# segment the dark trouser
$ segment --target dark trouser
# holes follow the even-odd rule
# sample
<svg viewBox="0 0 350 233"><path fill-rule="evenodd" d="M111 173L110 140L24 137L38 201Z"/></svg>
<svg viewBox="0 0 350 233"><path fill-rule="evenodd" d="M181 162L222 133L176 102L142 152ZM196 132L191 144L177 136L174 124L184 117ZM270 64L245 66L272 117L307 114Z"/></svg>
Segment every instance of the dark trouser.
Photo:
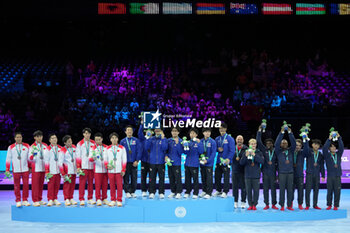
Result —
<svg viewBox="0 0 350 233"><path fill-rule="evenodd" d="M286 174L283 173L279 174L279 181L280 193L280 197L279 204L283 207L284 207L285 201L285 192L287 189L287 206L290 207L292 206L293 188L293 180L294 176L293 173L290 173Z"/></svg>
<svg viewBox="0 0 350 233"><path fill-rule="evenodd" d="M181 166L177 166L173 165L174 166L168 166L168 175L169 179L170 187L172 193L182 193L182 188L181 171Z"/></svg>
<svg viewBox="0 0 350 233"><path fill-rule="evenodd" d="M247 191L248 201L249 206L255 206L258 204L259 194L259 179L247 178L245 178L245 182Z"/></svg>
<svg viewBox="0 0 350 233"><path fill-rule="evenodd" d="M197 167L189 167L185 166L185 180L186 194L190 194L192 190L192 178L193 180L193 195L198 195L199 191L199 175L198 177L199 168Z"/></svg>
<svg viewBox="0 0 350 233"><path fill-rule="evenodd" d="M230 168L227 166L216 164L215 171L215 185L216 191L221 192L222 190L222 182L221 184L222 177L222 173L224 176L224 181L223 192L228 193L230 188Z"/></svg>
<svg viewBox="0 0 350 233"><path fill-rule="evenodd" d="M341 177L339 176L335 176L337 177L327 177L327 206L331 206L332 204L333 194L334 192L334 205L335 207L339 207L340 198L341 192Z"/></svg>
<svg viewBox="0 0 350 233"><path fill-rule="evenodd" d="M276 205L277 204L276 195L276 176L271 176L264 174L263 175L263 187L264 199L264 203L267 205L269 205L269 190L271 190L271 193L272 205Z"/></svg>
<svg viewBox="0 0 350 233"><path fill-rule="evenodd" d="M319 185L320 181L320 176L318 175L306 174L306 187L305 196L306 206L309 207L310 207L310 197L311 189L313 189L313 207L316 207L318 202Z"/></svg>
<svg viewBox="0 0 350 233"><path fill-rule="evenodd" d="M246 188L245 184L244 175L243 173L232 173L232 182L233 188L232 186L233 191L234 201L237 202L238 202L239 196L238 191L240 186L241 190L241 202L246 202Z"/></svg>
<svg viewBox="0 0 350 233"><path fill-rule="evenodd" d="M303 176L301 177L294 177L293 188L294 189L293 192L293 200L294 202L295 189L297 189L298 197L298 205L302 205L303 203L303 190L304 178Z"/></svg>
<svg viewBox="0 0 350 233"><path fill-rule="evenodd" d="M141 161L141 188L142 192L146 192L148 188L147 185L147 174L150 175L150 167L149 163Z"/></svg>
<svg viewBox="0 0 350 233"><path fill-rule="evenodd" d="M163 164L150 164L150 176L149 189L149 193L154 194L155 194L156 190L156 181L157 175L158 173L159 181L159 194L164 194L164 188L165 170L165 165Z"/></svg>
<svg viewBox="0 0 350 233"><path fill-rule="evenodd" d="M123 188L126 194L127 193L135 193L135 192L137 185L137 167L134 167L132 162L128 162L126 167L126 171L124 177L123 176L124 181Z"/></svg>
<svg viewBox="0 0 350 233"><path fill-rule="evenodd" d="M202 184L202 189L206 194L211 195L213 190L213 167L201 166L200 168Z"/></svg>

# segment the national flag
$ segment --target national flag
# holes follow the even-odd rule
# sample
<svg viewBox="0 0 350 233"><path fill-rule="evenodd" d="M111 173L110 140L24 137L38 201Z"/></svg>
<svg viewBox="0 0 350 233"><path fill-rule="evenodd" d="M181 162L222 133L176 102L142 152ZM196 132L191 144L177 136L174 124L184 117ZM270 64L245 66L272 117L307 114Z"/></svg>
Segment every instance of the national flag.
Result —
<svg viewBox="0 0 350 233"><path fill-rule="evenodd" d="M176 3L164 2L163 5L163 14L192 14L192 3Z"/></svg>
<svg viewBox="0 0 350 233"><path fill-rule="evenodd" d="M256 4L238 3L230 3L230 14L258 14L257 4L256 6Z"/></svg>
<svg viewBox="0 0 350 233"><path fill-rule="evenodd" d="M98 13L99 15L110 14L126 14L126 5L123 3L98 3Z"/></svg>
<svg viewBox="0 0 350 233"><path fill-rule="evenodd" d="M198 3L196 4L197 8L196 13L199 15L212 15L221 14L225 14L225 4L223 3Z"/></svg>
<svg viewBox="0 0 350 233"><path fill-rule="evenodd" d="M293 12L291 5L292 4L288 4L270 3L263 3L262 6L263 6L262 10L262 14L267 15L291 15Z"/></svg>
<svg viewBox="0 0 350 233"><path fill-rule="evenodd" d="M159 14L159 3L130 3L130 14Z"/></svg>
<svg viewBox="0 0 350 233"><path fill-rule="evenodd" d="M296 3L296 15L325 15L326 13L326 11L325 4L315 3Z"/></svg>
<svg viewBox="0 0 350 233"><path fill-rule="evenodd" d="M350 3L342 3L336 4L332 3L331 5L330 3L330 13L334 15L350 15Z"/></svg>

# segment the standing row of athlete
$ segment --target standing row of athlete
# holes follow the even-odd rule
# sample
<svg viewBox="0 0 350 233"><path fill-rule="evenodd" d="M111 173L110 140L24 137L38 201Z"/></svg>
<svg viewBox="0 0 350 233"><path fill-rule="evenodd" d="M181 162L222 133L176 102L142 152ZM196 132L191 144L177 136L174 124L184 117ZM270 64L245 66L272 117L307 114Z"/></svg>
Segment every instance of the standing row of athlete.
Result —
<svg viewBox="0 0 350 233"><path fill-rule="evenodd" d="M305 193L306 209L310 208L310 193L313 188L313 207L318 210L318 189L321 176L324 180L325 176L324 162L327 166L327 209L331 208L334 193L334 210L339 207L341 181L341 159L344 149L341 137L339 137L339 150L329 137L325 143L320 154L319 150L321 143L318 139L312 140L312 150L308 142L302 143L300 139L295 140L291 129L282 128L275 142L271 139L265 139L265 146L261 140L263 128L259 127L256 139L250 139L248 146L244 145L244 140L241 135L237 136L235 141L227 132L227 125L223 122L219 129L220 135L215 140L211 138L211 129L207 128L201 130L204 136L201 140L197 138L199 134L197 129L192 128L189 132L190 141L179 139L180 130L176 127L171 130L172 137L167 139L161 129L154 129L155 136L145 135L142 124L139 129L137 138L133 136L134 131L132 126L126 126L125 131L126 137L119 142L119 136L115 133L109 134L110 146L103 144L103 135L99 133L94 134L94 140L90 139L92 131L88 128L83 129L83 139L73 146L70 135L63 136L64 147L59 146L57 137L54 133L49 136L50 146L43 143L43 134L40 130L33 134L35 142L30 146L22 141L21 133L15 133L15 143L9 146L6 162L6 172L9 173L11 161L13 166L14 186L17 206L28 206L29 172L32 171L32 197L34 207L47 204L42 200L43 187L45 176L48 181L48 206L61 205L57 198L62 176L64 181L63 190L65 205L74 205L78 204L73 198L76 176L79 175L79 199L81 207L85 205L85 188L87 182L87 204L122 206L123 188L127 198L136 197L137 171L138 164L141 160L141 188L143 197L155 198L157 175L159 198L165 198L164 191L165 167L167 163L171 193L168 198L182 198L181 163L181 155L186 154L185 169L185 190L184 198L189 198L193 190L192 198L202 197L207 199L216 196L226 198L230 188L230 174L232 170L232 183L235 208L238 208L239 193L241 189L241 208L246 208L246 196L248 196L249 210L255 210L258 203L261 172L263 179L265 209L269 208L269 191L271 191L272 208L277 209L276 190L276 180L279 184L280 190L280 198L279 203L283 211L285 204L285 195L287 191L287 209L293 210L294 189L298 189L298 209L303 209L304 162L306 157L306 186ZM199 172L201 172L202 184L202 192L199 196ZM107 200L108 182L110 186L111 202ZM20 182L21 178L23 182L23 194L21 203ZM284 134L289 134L290 148L287 140L283 139ZM215 186L216 192L213 193L213 174L215 178ZM93 186L94 182L96 203L93 197Z"/></svg>

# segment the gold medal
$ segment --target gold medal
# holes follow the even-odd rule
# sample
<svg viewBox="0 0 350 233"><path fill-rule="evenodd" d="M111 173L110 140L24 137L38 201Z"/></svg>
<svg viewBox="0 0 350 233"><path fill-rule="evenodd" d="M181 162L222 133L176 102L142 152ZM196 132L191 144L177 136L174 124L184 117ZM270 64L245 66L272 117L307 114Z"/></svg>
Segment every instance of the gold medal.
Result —
<svg viewBox="0 0 350 233"><path fill-rule="evenodd" d="M336 168L338 168L338 165L336 164L333 166Z"/></svg>
<svg viewBox="0 0 350 233"><path fill-rule="evenodd" d="M239 161L241 159L238 157L236 157L236 161Z"/></svg>
<svg viewBox="0 0 350 233"><path fill-rule="evenodd" d="M289 164L290 163L289 160L285 160L287 161L284 163Z"/></svg>
<svg viewBox="0 0 350 233"><path fill-rule="evenodd" d="M271 165L272 165L272 161L269 161L268 164Z"/></svg>
<svg viewBox="0 0 350 233"><path fill-rule="evenodd" d="M255 164L253 163L255 162L251 163L252 168Z"/></svg>
<svg viewBox="0 0 350 233"><path fill-rule="evenodd" d="M316 163L314 163L314 165L316 168L318 164Z"/></svg>

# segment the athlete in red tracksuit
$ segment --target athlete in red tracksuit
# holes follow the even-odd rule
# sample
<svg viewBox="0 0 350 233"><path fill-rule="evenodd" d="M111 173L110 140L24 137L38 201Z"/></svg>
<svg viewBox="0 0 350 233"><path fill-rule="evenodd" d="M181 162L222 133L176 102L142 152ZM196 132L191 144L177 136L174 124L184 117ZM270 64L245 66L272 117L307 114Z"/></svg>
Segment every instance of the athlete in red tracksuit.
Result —
<svg viewBox="0 0 350 233"><path fill-rule="evenodd" d="M29 154L29 158L31 162L32 168L32 194L33 206L37 207L41 205L46 205L46 202L42 201L42 196L45 177L45 168L44 155L48 149L48 145L42 142L43 138L43 132L39 130L38 130L33 133L33 134L35 141L31 146L30 149Z"/></svg>
<svg viewBox="0 0 350 233"><path fill-rule="evenodd" d="M62 149L62 155L60 158L59 164L61 175L62 175L64 179L63 192L66 206L75 205L78 203L73 199L74 190L75 188L76 178L77 168L76 163L77 165L76 158L77 158L76 153L76 146L72 144L72 140L70 135L67 135L63 137L63 142L65 145Z"/></svg>
<svg viewBox="0 0 350 233"><path fill-rule="evenodd" d="M57 200L57 198L58 192L60 188L60 184L61 178L59 166L60 157L62 157L63 156L62 151L62 147L56 143L58 140L56 135L54 134L50 134L49 137L50 146L48 146L48 149L44 155L45 165L45 175L48 180L48 190L47 194L48 204L47 206L51 206L54 204L58 206L62 204Z"/></svg>
<svg viewBox="0 0 350 233"><path fill-rule="evenodd" d="M107 199L108 179L107 169L106 168L104 164L104 160L103 155L105 153L107 146L101 142L103 142L103 135L100 133L96 133L94 136L95 145L91 148L89 156L89 160L94 163L94 167L95 189L95 195L97 203L97 206L101 206L103 202L103 204L108 205L109 203ZM102 190L102 194L101 196L101 192Z"/></svg>
<svg viewBox="0 0 350 233"><path fill-rule="evenodd" d="M15 139L16 143L12 144L8 148L6 160L6 174L10 174L11 161L12 163L12 167L14 182L14 191L16 199L16 206L21 208L22 204L25 206L30 206L28 201L29 189L29 173L28 160L29 150L30 146L26 143L22 143L22 134L19 132L15 132ZM23 204L21 200L20 184L22 178L23 186L22 196Z"/></svg>
<svg viewBox="0 0 350 233"><path fill-rule="evenodd" d="M108 205L112 207L115 206L115 201L117 201L117 206L120 207L122 206L123 182L123 176L125 175L127 160L126 151L123 146L118 144L118 137L119 139L118 133L112 132L109 137L112 144L108 146L104 154L104 164L108 171L108 177L110 185L111 202ZM116 195L116 187L117 189L117 198Z"/></svg>
<svg viewBox="0 0 350 233"><path fill-rule="evenodd" d="M89 159L89 154L91 149L95 144L94 140L90 140L91 134L91 129L89 128L84 128L82 132L83 132L84 139L78 142L77 147L77 165L78 173L82 170L85 175L80 175L79 178L79 195L80 205L83 206L85 205L85 188L87 182L88 184L88 204L93 204L97 203L93 200L93 191L94 169L93 164Z"/></svg>

